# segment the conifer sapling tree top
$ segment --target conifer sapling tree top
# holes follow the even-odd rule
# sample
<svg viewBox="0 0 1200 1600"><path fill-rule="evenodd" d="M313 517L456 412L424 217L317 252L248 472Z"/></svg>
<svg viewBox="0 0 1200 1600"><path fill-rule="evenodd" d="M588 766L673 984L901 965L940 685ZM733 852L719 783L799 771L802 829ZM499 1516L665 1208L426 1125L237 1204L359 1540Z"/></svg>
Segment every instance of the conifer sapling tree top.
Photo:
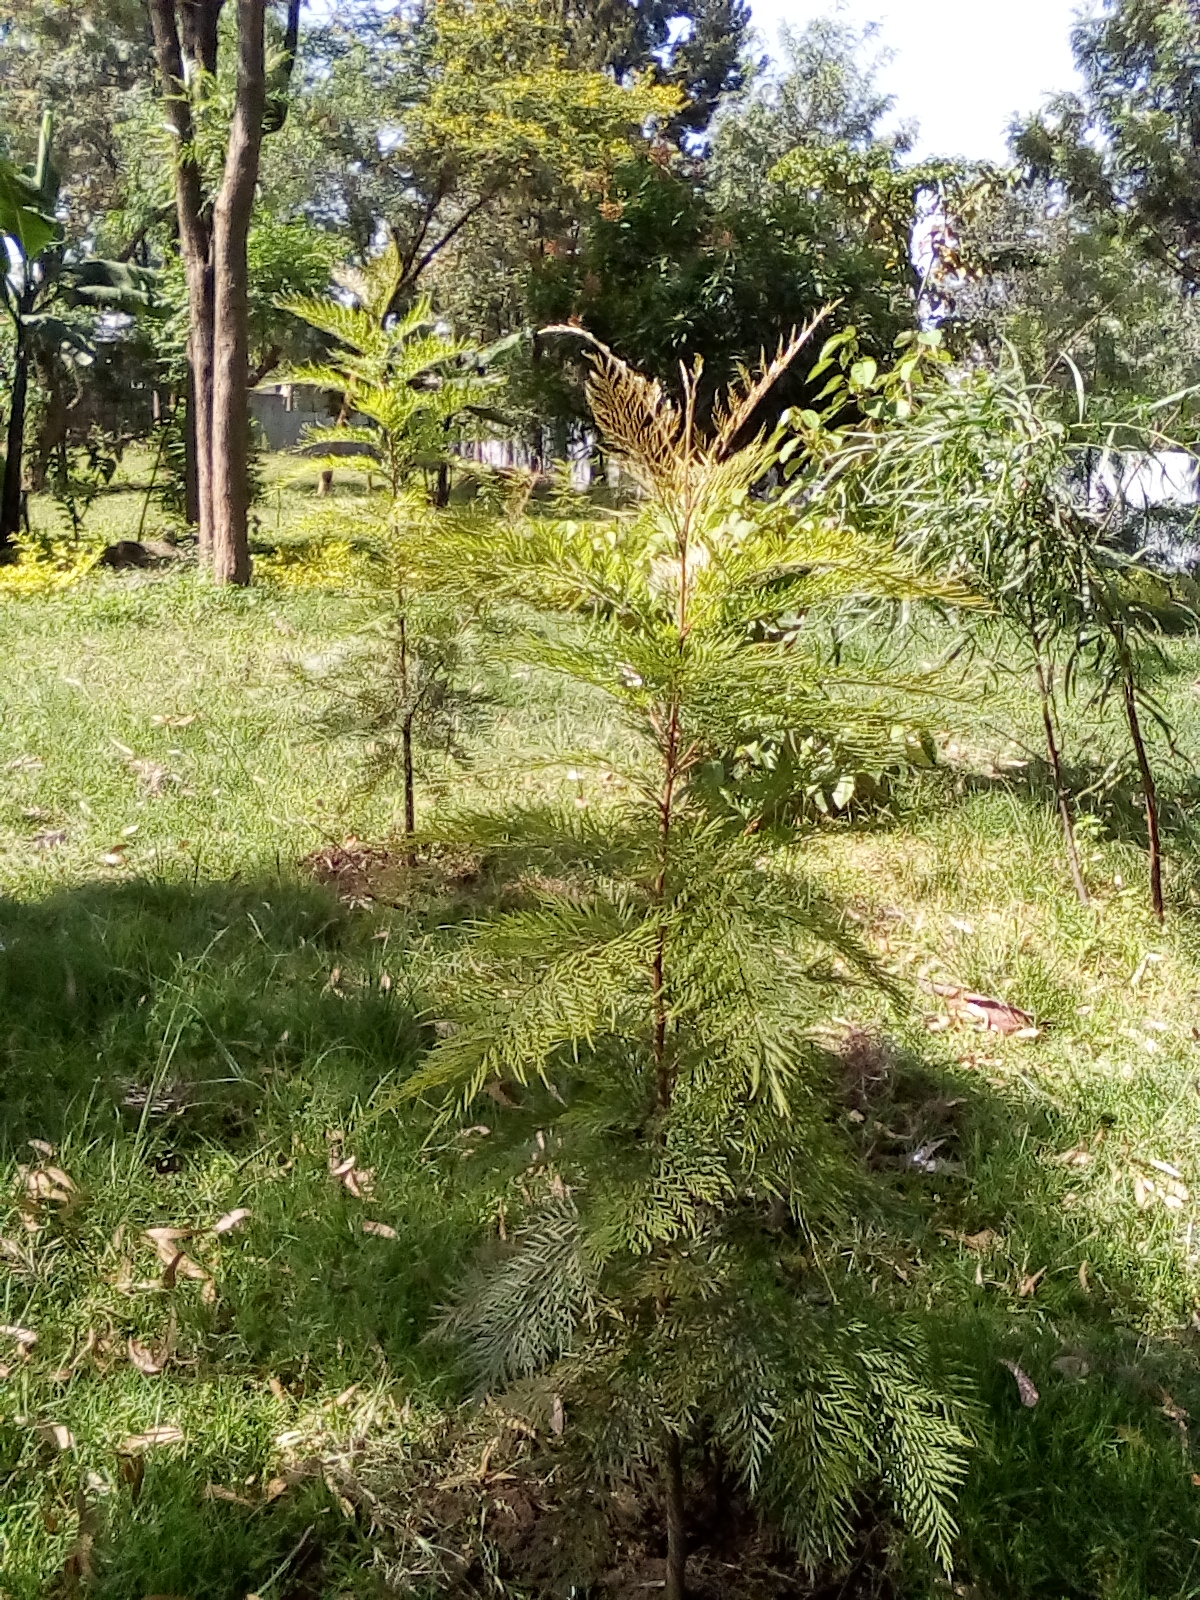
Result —
<svg viewBox="0 0 1200 1600"><path fill-rule="evenodd" d="M343 296L295 296L280 304L333 342L326 359L294 368L286 379L341 396L341 412L336 424L306 429L303 448L351 447L353 455L330 455L321 462L326 469L350 467L382 478L385 492L383 528L391 603L388 655L398 698L393 721L399 725L403 779L404 830L407 836L415 831L414 726L443 691L442 675L414 653L410 627L413 549L427 534L430 510L425 497L411 488L413 478L423 472L436 480L435 501L447 498L453 447L472 417L484 412L503 379L491 364L500 347L485 350L452 336L436 324L428 298L422 297L404 312L394 310L406 268L399 248L393 243L359 269L344 267L336 274Z"/></svg>

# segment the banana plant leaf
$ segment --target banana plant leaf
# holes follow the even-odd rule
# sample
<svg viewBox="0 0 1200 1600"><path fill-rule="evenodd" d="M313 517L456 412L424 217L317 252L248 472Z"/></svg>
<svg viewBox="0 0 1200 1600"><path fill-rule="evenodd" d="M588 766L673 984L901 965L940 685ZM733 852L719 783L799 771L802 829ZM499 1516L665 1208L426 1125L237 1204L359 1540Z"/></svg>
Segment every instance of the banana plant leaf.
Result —
<svg viewBox="0 0 1200 1600"><path fill-rule="evenodd" d="M125 263L97 258L90 258L64 266L59 279L60 291L68 303L100 310L134 310L153 305L156 276L154 272Z"/></svg>
<svg viewBox="0 0 1200 1600"><path fill-rule="evenodd" d="M8 161L0 159L0 233L13 241L24 260L32 261L61 238L61 230L37 184L29 177L21 173Z"/></svg>

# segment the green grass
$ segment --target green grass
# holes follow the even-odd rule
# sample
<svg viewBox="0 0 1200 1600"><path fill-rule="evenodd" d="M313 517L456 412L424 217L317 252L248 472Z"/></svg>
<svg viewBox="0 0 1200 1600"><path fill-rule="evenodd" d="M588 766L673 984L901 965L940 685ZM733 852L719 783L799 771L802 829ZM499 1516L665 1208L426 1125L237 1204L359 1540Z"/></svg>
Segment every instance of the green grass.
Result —
<svg viewBox="0 0 1200 1600"><path fill-rule="evenodd" d="M37 1332L34 1345L0 1333L0 1595L26 1600L83 1586L105 1600L170 1594L200 1600L379 1594L398 1557L388 1514L348 1501L337 1463L363 1455L398 1460L466 1395L451 1354L425 1337L459 1263L492 1216L486 1183L416 1114L381 1109L433 1034L422 996L429 963L464 915L505 891L496 874L387 905L348 906L301 867L322 844L394 833L397 794L363 791L351 752L320 737L318 667L366 618L366 601L323 589L217 593L189 570L98 575L55 598L0 601L7 665L0 691L0 1141L0 1324ZM830 1037L847 1062L841 1118L870 1178L853 1248L875 1292L922 1311L942 1357L973 1389L979 1441L960 1507L959 1594L1006 1599L1180 1600L1200 1594L1200 1333L1200 1048L1195 1039L1200 958L1188 771L1169 776L1169 923L1149 919L1139 815L1128 790L1098 804L1086 847L1095 908L1075 904L1040 769L996 765L1012 734L1035 743L1034 707L1004 683L985 703L948 704L941 733L961 750L949 768L904 786L889 817L813 831L805 863L902 982L907 1011L852 989ZM584 821L605 812L601 779L565 775L571 750L621 737L594 705L530 676L495 674L490 722L465 768L437 757L424 777L425 815L560 802ZM951 1022L927 983L961 982L1033 1012L1038 1037L1006 1040ZM1188 750L1200 746L1199 649L1174 641L1160 687ZM1069 753L1081 775L1104 765L1115 735L1093 718ZM193 1229L177 1241L200 1275L166 1274L146 1229ZM945 1591L897 1549L894 1576L904 1597ZM38 1200L19 1166L62 1169L71 1187ZM99 505L110 538L135 515L136 497L113 495ZM122 1452L124 1440L170 1424L182 1439ZM1005 1361L1018 1363L1040 1393L1028 1408ZM282 532L313 506L289 489ZM130 1359L140 1348L170 1359L153 1375ZM216 1220L241 1207L250 1217L218 1236ZM356 1194L330 1168L353 1156ZM1188 1197L1168 1208L1166 1165Z"/></svg>

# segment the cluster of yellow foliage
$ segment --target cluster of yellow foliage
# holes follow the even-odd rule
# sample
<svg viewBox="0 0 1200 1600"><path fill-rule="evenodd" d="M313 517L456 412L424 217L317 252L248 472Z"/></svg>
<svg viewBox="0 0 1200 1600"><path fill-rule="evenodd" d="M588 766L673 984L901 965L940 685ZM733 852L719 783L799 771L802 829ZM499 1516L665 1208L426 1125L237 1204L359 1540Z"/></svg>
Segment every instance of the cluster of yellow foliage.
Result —
<svg viewBox="0 0 1200 1600"><path fill-rule="evenodd" d="M312 541L280 548L275 553L257 558L254 565L254 581L302 589L358 589L371 582L374 559L368 550L346 539L333 539L325 542Z"/></svg>
<svg viewBox="0 0 1200 1600"><path fill-rule="evenodd" d="M0 597L34 597L55 594L76 583L94 569L105 549L102 543L81 543L64 538L49 540L27 536L17 538L18 561L0 567Z"/></svg>

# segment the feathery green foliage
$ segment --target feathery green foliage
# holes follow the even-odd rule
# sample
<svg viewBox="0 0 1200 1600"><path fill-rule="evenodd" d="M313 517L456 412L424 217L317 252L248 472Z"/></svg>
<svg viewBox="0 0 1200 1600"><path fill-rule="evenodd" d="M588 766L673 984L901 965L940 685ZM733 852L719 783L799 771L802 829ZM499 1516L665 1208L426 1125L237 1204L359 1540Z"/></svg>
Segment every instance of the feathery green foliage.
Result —
<svg viewBox="0 0 1200 1600"><path fill-rule="evenodd" d="M468 418L484 413L486 400L504 380L490 365L493 354L439 330L426 297L402 313L396 309L405 270L394 242L360 269L342 268L337 275L346 298L298 296L282 304L336 344L326 361L302 366L289 373L291 381L342 394L341 414L334 426L307 429L303 444L350 447L351 456L329 454L322 464L377 472L385 482L386 504L381 523L385 610L379 626L359 643L367 649L357 651L341 664L340 683L334 682L335 723L356 725L370 737L369 761L376 777L401 764L405 834L415 832L414 737L446 731L446 709L465 619L450 606L418 600L414 616L413 556L431 537L432 506L410 484L418 470L436 474L435 502L447 498L452 447Z"/></svg>
<svg viewBox="0 0 1200 1600"><path fill-rule="evenodd" d="M626 774L636 798L619 816L623 864L481 926L446 978L442 1038L403 1091L467 1116L484 1089L498 1097L511 1171L512 1237L480 1265L447 1323L470 1346L485 1385L522 1385L529 1405L570 1404L573 1430L605 1473L658 1473L666 1504L669 1596L683 1593L685 1471L691 1446L706 1437L812 1561L846 1552L858 1496L881 1491L943 1563L949 1559L951 1500L966 1442L961 1423L905 1330L879 1331L851 1282L836 1288L824 1243L843 1227L853 1165L827 1123L827 1085L811 1033L839 982L884 980L808 887L791 852L773 853L709 815L698 774L737 730L861 708L861 683L838 683L817 619L852 599L962 598L886 545L851 532L785 492L766 498L753 491L778 460L783 432L738 444L747 422L814 331L810 325L728 395L709 435L696 426L697 370L685 372L682 407L602 347L594 354L590 402L607 444L635 474L645 494L633 513L601 522L519 516L499 527L460 517L440 548L457 580L587 622L583 631L533 631L521 646L533 661L605 691L641 752ZM784 636L764 625L783 612L808 619Z"/></svg>
<svg viewBox="0 0 1200 1600"><path fill-rule="evenodd" d="M1088 417L1082 379L1076 371L1079 409L1075 422L1065 421L1051 385L1032 383L1011 350L1001 368L948 375L941 363L924 364L911 398L835 435L822 469L854 519L959 577L991 602L971 631L993 663L1006 661L1034 677L1041 707L1044 735L1072 877L1081 903L1090 902L1075 835L1074 804L1064 772L1064 706L1080 684L1079 667L1086 657L1098 672L1100 702L1118 687L1147 812L1153 910L1161 921L1163 902L1156 787L1141 722L1141 713L1166 726L1146 683L1146 664L1155 657L1158 619L1130 581L1138 575L1155 580L1140 556L1123 549L1122 500L1091 479L1094 465L1114 464L1119 479L1130 456L1162 449L1168 444L1152 413L1094 427ZM1015 652L996 639L996 624Z"/></svg>
<svg viewBox="0 0 1200 1600"><path fill-rule="evenodd" d="M417 471L444 468L468 418L483 412L503 379L489 367L492 354L439 328L425 296L403 311L397 307L405 270L397 247L392 243L360 269L344 267L335 274L344 296L294 296L280 304L335 343L326 360L297 366L287 374L288 381L342 395L342 413L335 426L306 430L305 446L343 446L364 458L361 469L377 471L395 499ZM355 465L339 455L327 464Z"/></svg>

